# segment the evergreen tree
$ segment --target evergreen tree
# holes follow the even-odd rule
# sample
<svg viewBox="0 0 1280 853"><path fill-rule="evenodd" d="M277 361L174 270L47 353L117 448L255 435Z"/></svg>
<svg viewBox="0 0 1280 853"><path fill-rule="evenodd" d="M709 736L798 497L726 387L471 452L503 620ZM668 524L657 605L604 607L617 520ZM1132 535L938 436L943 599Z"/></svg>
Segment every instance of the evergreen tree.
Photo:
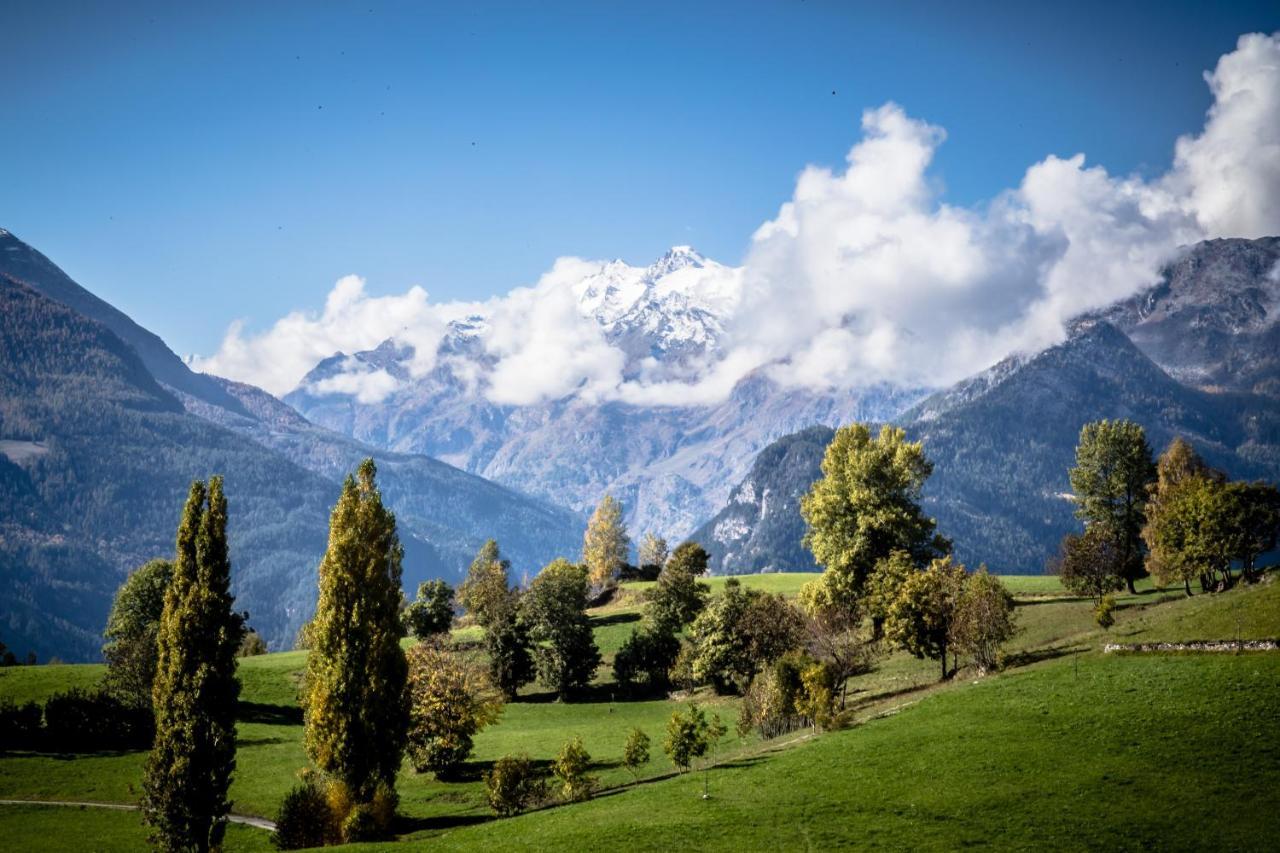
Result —
<svg viewBox="0 0 1280 853"><path fill-rule="evenodd" d="M1089 526L1098 526L1113 543L1117 561L1117 573L1127 585L1130 593L1135 592L1134 582L1145 574L1141 533L1144 524L1149 487L1156 479L1156 467L1142 427L1128 420L1102 421L1084 424L1076 451L1076 465L1068 472L1077 505L1076 515Z"/></svg>
<svg viewBox="0 0 1280 853"><path fill-rule="evenodd" d="M230 807L227 794L235 764L235 708L241 687L236 677L236 652L244 635L243 617L232 610L233 598L229 592L230 566L226 539L227 506L220 477L192 484L177 537L176 556L157 633L157 663L152 695L156 727L155 741L145 766L143 804L146 820L153 827L152 842L160 851L210 850L220 848Z"/></svg>
<svg viewBox="0 0 1280 853"><path fill-rule="evenodd" d="M628 557L630 546L630 541L623 522L623 509L621 503L609 495L605 495L590 518L584 537L582 561L587 566L590 585L599 590L617 578Z"/></svg>
<svg viewBox="0 0 1280 853"><path fill-rule="evenodd" d="M801 500L801 513L808 526L804 542L825 571L819 583L827 587L826 596L831 602L861 597L865 583L878 562L899 550L906 552L918 568L950 550L950 543L935 533L936 523L918 506L923 485L932 472L932 466L919 442L907 442L904 430L885 425L874 438L868 426L857 423L838 429L821 462L822 476Z"/></svg>
<svg viewBox="0 0 1280 853"><path fill-rule="evenodd" d="M371 458L360 464L356 477L348 476L331 516L328 547L319 567L319 599L311 631L312 649L308 657L305 710L305 743L308 755L329 778L341 784L355 805L371 803L380 785L392 792L405 748L408 721L407 664L400 642L405 633L400 617L402 548L398 540L394 515L384 507L375 482L376 468Z"/></svg>
<svg viewBox="0 0 1280 853"><path fill-rule="evenodd" d="M554 690L563 699L573 691L590 683L600 662L600 655L586 611L588 594L587 571L585 566L574 565L563 559L558 559L541 570L522 599L522 611L534 642L539 679L544 686Z"/></svg>

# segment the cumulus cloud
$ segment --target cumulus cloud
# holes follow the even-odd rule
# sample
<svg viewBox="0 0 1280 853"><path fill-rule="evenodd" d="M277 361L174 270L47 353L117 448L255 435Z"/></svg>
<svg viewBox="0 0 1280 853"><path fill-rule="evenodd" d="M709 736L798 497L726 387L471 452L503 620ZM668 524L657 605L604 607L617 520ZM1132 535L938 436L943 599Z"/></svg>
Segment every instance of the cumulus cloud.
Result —
<svg viewBox="0 0 1280 853"><path fill-rule="evenodd" d="M1081 154L1049 156L1028 168L1019 184L972 208L947 204L930 166L947 133L890 102L862 114L862 134L839 171L811 165L799 175L791 198L753 234L743 267L716 279L723 308L724 335L710 355L670 369L651 359L629 360L580 301L574 286L607 270L603 263L563 257L536 283L480 304L431 304L420 287L399 296L370 298L356 276L338 281L319 315L295 312L256 336L233 323L218 353L195 366L286 393L321 357L371 348L389 338L412 349L405 366L411 378L434 367L438 345L450 320L473 314L485 316L482 362L466 361L465 376L495 402L520 405L572 395L645 404L688 405L722 400L744 375L760 370L782 383L822 389L892 382L937 387L984 368L1012 351L1033 351L1060 340L1071 317L1129 295L1156 281L1160 267L1185 245L1210 237L1280 234L1280 35L1250 34L1204 75L1214 99L1201 132L1176 139L1170 169L1155 178L1113 175ZM354 360L341 374L312 389L376 402L396 390L396 379Z"/></svg>

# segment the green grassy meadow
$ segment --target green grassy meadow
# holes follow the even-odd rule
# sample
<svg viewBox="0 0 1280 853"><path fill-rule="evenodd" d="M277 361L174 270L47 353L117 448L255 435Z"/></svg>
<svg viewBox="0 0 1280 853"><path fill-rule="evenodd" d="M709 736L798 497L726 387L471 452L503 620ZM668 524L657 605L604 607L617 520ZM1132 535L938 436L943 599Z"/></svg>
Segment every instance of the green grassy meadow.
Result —
<svg viewBox="0 0 1280 853"><path fill-rule="evenodd" d="M400 837L445 849L661 849L679 845L699 849L828 849L839 846L948 849L976 844L1064 849L1250 849L1280 833L1280 755L1272 723L1280 701L1280 654L1150 656L1101 654L1104 642L1253 638L1280 636L1280 586L1273 575L1265 583L1212 596L1139 588L1139 594L1120 596L1117 624L1107 633L1092 625L1090 602L1066 595L1052 577L1009 578L1022 631L1010 645L1006 670L980 680L967 671L939 685L936 663L894 653L849 684L850 727L813 737L799 733L769 744L728 734L708 775L713 798L701 800L704 775L676 776L660 749L666 718L682 703L668 699L631 701L613 694L608 661L639 619L644 584L628 584L614 600L594 612L597 640L606 658L591 693L579 702L559 703L533 686L479 737L464 780L446 783L403 770ZM296 695L305 652L289 652L242 659L238 765L231 793L236 813L270 817L306 762ZM545 763L573 736L582 736L603 789L597 800L497 821L485 801L479 774L500 755L520 750ZM14 754L0 756L0 798L136 803L144 752L80 755ZM135 813L0 805L0 838L22 841L15 849L83 848L107 850L139 849L145 834ZM0 697L39 700L69 686L90 687L103 673L99 665L61 665L0 669ZM651 734L654 760L637 785L620 765L624 738L635 725ZM814 575L743 576L742 583L793 596ZM227 850L264 849L267 832L233 826ZM737 700L698 695L733 727ZM468 642L474 629L460 628L454 640Z"/></svg>

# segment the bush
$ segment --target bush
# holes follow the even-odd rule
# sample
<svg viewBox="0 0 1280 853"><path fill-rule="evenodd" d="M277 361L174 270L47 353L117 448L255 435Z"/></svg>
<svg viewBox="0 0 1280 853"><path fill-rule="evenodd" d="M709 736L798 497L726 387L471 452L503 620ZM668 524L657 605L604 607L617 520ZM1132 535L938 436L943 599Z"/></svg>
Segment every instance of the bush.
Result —
<svg viewBox="0 0 1280 853"><path fill-rule="evenodd" d="M499 815L506 816L517 814L542 801L546 793L545 782L537 773L527 754L505 756L497 761L490 772L485 776L485 784L490 805Z"/></svg>
<svg viewBox="0 0 1280 853"><path fill-rule="evenodd" d="M650 761L650 738L644 731L638 728L634 728L627 738L624 748L623 761L623 766L638 779L640 768Z"/></svg>
<svg viewBox="0 0 1280 853"><path fill-rule="evenodd" d="M38 749L41 735L42 709L35 701L19 705L8 699L2 699L0 703L0 750L15 750L19 749L32 750Z"/></svg>
<svg viewBox="0 0 1280 853"><path fill-rule="evenodd" d="M343 843L354 843L378 840L383 837L383 832L379 826L374 807L371 803L360 803L355 805L342 822L341 827L341 834Z"/></svg>
<svg viewBox="0 0 1280 853"><path fill-rule="evenodd" d="M243 658L267 654L269 650L266 643L261 636L255 631L250 630L245 633L237 653L237 657Z"/></svg>
<svg viewBox="0 0 1280 853"><path fill-rule="evenodd" d="M333 840L334 817L324 794L314 782L308 780L296 786L285 796L276 819L276 830L272 836L272 842L277 849L290 850L322 846Z"/></svg>
<svg viewBox="0 0 1280 853"><path fill-rule="evenodd" d="M44 726L43 749L59 752L80 752L104 750L144 749L150 747L154 734L154 720L150 708L135 708L127 706L110 694L72 689L51 697L44 707Z"/></svg>
<svg viewBox="0 0 1280 853"><path fill-rule="evenodd" d="M1094 609L1094 615L1096 623L1104 629L1108 629L1115 624L1114 612L1116 608L1116 603L1114 595L1108 594L1103 596Z"/></svg>
<svg viewBox="0 0 1280 853"><path fill-rule="evenodd" d="M561 795L566 801L583 801L590 798L596 786L597 779L587 774L591 758L584 746L580 737L576 737L564 745L553 767L556 778L562 783Z"/></svg>

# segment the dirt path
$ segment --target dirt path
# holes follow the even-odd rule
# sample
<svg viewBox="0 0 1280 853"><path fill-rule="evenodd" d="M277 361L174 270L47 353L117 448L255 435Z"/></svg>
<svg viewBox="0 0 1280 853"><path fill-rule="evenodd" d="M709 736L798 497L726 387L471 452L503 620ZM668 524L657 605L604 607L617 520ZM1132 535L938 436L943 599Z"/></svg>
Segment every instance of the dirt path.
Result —
<svg viewBox="0 0 1280 853"><path fill-rule="evenodd" d="M9 799L0 799L0 805L21 805L54 806L89 808L95 808L122 811L140 811L141 807L135 804L126 804L72 801L56 801ZM275 831L275 823L262 818L233 814L228 816L229 822L250 826L269 831Z"/></svg>

